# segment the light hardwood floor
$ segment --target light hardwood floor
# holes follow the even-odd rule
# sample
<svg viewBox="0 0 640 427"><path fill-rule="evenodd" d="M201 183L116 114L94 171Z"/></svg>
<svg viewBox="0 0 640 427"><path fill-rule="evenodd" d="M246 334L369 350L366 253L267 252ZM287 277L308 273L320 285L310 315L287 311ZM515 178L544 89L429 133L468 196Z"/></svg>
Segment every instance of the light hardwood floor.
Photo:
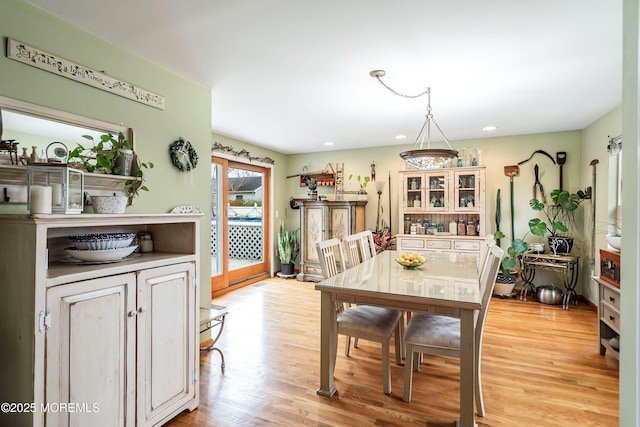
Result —
<svg viewBox="0 0 640 427"><path fill-rule="evenodd" d="M213 352L201 359L200 406L196 411L179 415L167 426L248 426L267 425L298 426L453 426L458 416L459 400L459 359L426 357L420 371L414 375L413 398L411 403L402 402L403 368L392 363L392 394L387 396L381 390L380 346L363 340L347 359L344 355L344 337L340 338L335 377L338 392L331 400L315 394L319 383L319 317L320 293L314 290L314 284L280 279L271 279L219 296L212 302L229 307L229 313L219 346L225 354L226 370L221 374L219 354ZM566 312L559 306L542 305L536 302L493 298L485 330L482 363L486 417L476 417L479 426L559 426L618 426L618 361L598 355L596 311L582 303Z"/></svg>

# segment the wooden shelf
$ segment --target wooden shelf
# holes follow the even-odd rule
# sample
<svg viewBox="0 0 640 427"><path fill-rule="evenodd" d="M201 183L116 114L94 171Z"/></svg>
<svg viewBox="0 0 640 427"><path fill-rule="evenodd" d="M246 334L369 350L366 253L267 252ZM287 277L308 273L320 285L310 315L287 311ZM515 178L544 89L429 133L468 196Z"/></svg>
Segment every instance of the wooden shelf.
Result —
<svg viewBox="0 0 640 427"><path fill-rule="evenodd" d="M84 190L93 195L105 195L115 193L121 195L125 195L125 182L135 178L130 176L126 176L84 172ZM15 202L20 203L26 203L27 171L26 166L7 165L0 165L0 187L24 187L24 202L20 198Z"/></svg>
<svg viewBox="0 0 640 427"><path fill-rule="evenodd" d="M328 173L323 172L319 173L311 173L300 176L300 187L307 187L306 180L310 178L314 178L318 183L318 187L328 187L335 186L335 182L336 174L334 173Z"/></svg>

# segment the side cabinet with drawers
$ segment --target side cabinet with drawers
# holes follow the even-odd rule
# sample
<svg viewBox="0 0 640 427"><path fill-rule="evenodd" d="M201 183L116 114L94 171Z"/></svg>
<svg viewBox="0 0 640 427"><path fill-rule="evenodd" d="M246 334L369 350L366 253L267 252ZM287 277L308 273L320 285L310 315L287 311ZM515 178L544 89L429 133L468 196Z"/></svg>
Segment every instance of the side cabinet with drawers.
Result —
<svg viewBox="0 0 640 427"><path fill-rule="evenodd" d="M345 236L365 230L365 208L368 201L299 201L300 211L300 272L296 279L300 281L319 281L323 279L322 272L316 250L316 243L325 240L336 238L341 239Z"/></svg>
<svg viewBox="0 0 640 427"><path fill-rule="evenodd" d="M4 350L0 354L0 375L7 386L0 389L0 399L5 402L31 402L38 408L64 404L73 405L73 410L33 411L0 415L0 424L16 426L161 426L181 411L196 409L199 397L197 381L199 375L198 318L199 223L203 216L199 214L165 214L105 215L83 214L79 215L0 215L0 269L2 298L0 298L0 336ZM154 238L154 252L135 254L118 262L80 262L68 259L65 248L71 245L68 236L75 234L124 233L150 232Z"/></svg>
<svg viewBox="0 0 640 427"><path fill-rule="evenodd" d="M620 264L620 257L619 252L613 252L602 249L600 251L600 276L593 276L592 278L598 285L599 293L598 306L599 339L600 355L608 354L619 361L620 332L620 278L619 274Z"/></svg>

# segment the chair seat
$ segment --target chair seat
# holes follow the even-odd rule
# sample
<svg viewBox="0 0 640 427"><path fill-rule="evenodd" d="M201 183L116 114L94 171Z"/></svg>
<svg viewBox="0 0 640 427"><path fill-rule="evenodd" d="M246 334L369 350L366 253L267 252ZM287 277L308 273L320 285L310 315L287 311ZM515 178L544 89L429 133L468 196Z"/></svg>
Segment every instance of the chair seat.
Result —
<svg viewBox="0 0 640 427"><path fill-rule="evenodd" d="M406 329L404 337L406 345L416 345L447 349L460 349L460 319L443 316L424 314L413 314Z"/></svg>
<svg viewBox="0 0 640 427"><path fill-rule="evenodd" d="M353 306L340 313L337 317L338 326L340 330L355 330L363 332L368 336L389 337L393 334L399 320L402 316L402 312L398 310L372 306Z"/></svg>

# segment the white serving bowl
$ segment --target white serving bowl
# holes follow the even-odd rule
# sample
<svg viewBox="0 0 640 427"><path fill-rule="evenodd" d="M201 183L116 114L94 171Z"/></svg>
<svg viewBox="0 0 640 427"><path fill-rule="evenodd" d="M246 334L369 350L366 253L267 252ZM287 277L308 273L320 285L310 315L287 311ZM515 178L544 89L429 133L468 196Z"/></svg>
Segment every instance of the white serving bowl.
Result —
<svg viewBox="0 0 640 427"><path fill-rule="evenodd" d="M130 246L136 235L135 233L102 233L98 234L78 234L67 236L77 250L102 250L124 248Z"/></svg>
<svg viewBox="0 0 640 427"><path fill-rule="evenodd" d="M123 248L100 250L81 250L70 248L65 251L76 259L89 262L99 262L120 260L130 255L137 247L137 245L131 245L131 246Z"/></svg>
<svg viewBox="0 0 640 427"><path fill-rule="evenodd" d="M113 214L124 213L127 204L128 198L127 196L91 196L91 202L95 213L104 214Z"/></svg>
<svg viewBox="0 0 640 427"><path fill-rule="evenodd" d="M617 251L620 251L621 247L621 236L617 235L608 235L607 234L606 239L610 247Z"/></svg>

